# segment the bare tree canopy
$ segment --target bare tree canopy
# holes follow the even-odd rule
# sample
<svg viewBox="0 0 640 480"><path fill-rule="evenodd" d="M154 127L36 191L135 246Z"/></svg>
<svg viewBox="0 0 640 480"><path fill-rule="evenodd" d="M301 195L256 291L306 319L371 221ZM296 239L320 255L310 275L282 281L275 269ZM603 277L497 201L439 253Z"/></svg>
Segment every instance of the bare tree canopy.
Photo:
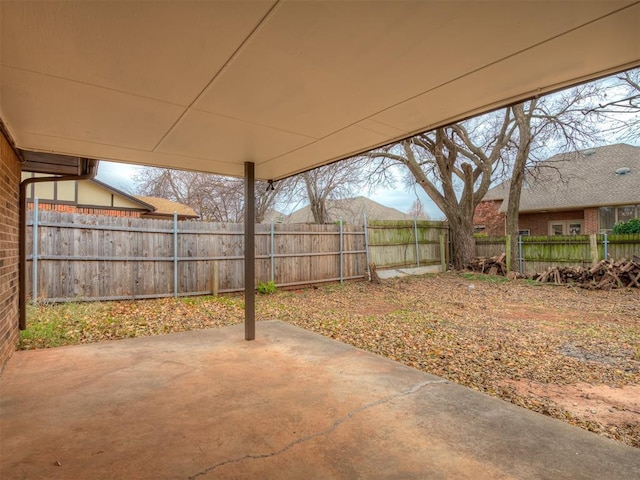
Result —
<svg viewBox="0 0 640 480"><path fill-rule="evenodd" d="M308 200L316 223L327 223L329 218L327 208L327 201L349 197L364 189L392 183L392 178L383 168L379 168L379 163L368 158L360 157L338 162L285 179L271 183L256 181L256 222L260 224L279 203L286 209L290 209L291 205ZM240 179L202 173L147 167L134 177L138 193L165 198L191 206L203 220L209 221L239 223L244 221L244 181Z"/></svg>
<svg viewBox="0 0 640 480"><path fill-rule="evenodd" d="M595 116L601 120L604 119L610 125L609 133L624 141L636 141L640 135L640 68L636 68L600 81L598 85L605 93L583 110L585 116Z"/></svg>
<svg viewBox="0 0 640 480"><path fill-rule="evenodd" d="M144 169L136 175L135 180L138 192L145 195L170 199L190 206L200 215L201 220L228 223L240 223L244 221L245 204L244 199L244 181L241 179L188 171L183 171L149 167ZM258 224L263 221L268 212L273 209L279 196L292 183L285 181L270 183L257 181L255 186L256 194L255 220Z"/></svg>
<svg viewBox="0 0 640 480"><path fill-rule="evenodd" d="M354 192L359 192L366 188L371 189L377 186L390 184L392 179L385 169L381 167L380 162L367 157L356 157L331 164L312 170L303 173L298 176L300 195L308 200L315 223L322 224L329 222L328 200L336 200L353 196Z"/></svg>
<svg viewBox="0 0 640 480"><path fill-rule="evenodd" d="M428 216L420 199L416 198L412 204L408 212L407 213L415 218L422 219L428 219Z"/></svg>

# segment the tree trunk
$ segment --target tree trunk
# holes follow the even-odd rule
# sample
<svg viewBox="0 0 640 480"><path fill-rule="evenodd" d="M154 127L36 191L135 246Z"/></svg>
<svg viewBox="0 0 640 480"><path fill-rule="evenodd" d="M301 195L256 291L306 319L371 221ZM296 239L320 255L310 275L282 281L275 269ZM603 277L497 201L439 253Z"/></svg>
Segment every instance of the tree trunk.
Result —
<svg viewBox="0 0 640 480"><path fill-rule="evenodd" d="M447 216L449 222L450 236L452 244L452 260L453 268L457 270L461 270L475 258L475 242L473 234L473 216L467 213L461 215L462 212L444 212Z"/></svg>
<svg viewBox="0 0 640 480"><path fill-rule="evenodd" d="M511 251L512 253L510 263L507 267L509 271L515 271L519 270L518 247L519 215L519 207L526 166L529 157L531 146L531 113L534 109L536 100L532 100L529 106L529 113L524 112L524 104L514 105L512 108L519 132L518 147L510 184L506 216L506 233L511 236Z"/></svg>
<svg viewBox="0 0 640 480"><path fill-rule="evenodd" d="M315 199L310 200L310 208L314 218L314 222L317 224L323 224L327 223L328 218L325 202L320 199Z"/></svg>

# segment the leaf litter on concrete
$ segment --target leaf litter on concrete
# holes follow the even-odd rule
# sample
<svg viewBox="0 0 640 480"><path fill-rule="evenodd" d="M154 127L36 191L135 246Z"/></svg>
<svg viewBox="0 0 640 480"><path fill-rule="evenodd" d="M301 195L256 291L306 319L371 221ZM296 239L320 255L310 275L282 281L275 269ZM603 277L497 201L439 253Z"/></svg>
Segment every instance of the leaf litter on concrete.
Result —
<svg viewBox="0 0 640 480"><path fill-rule="evenodd" d="M278 319L403 363L622 442L640 449L640 291L635 290L592 291L565 286L543 285L474 274L448 273L388 280L379 285L362 282L300 290L281 291L257 298L257 319ZM35 325L49 321L62 329L62 339L54 345L81 343L222 326L242 322L244 315L241 295L215 298L207 297L31 307L30 316L36 318ZM20 348L40 348L52 345L48 338L23 336ZM53 321L51 310L64 321ZM87 313L82 308L94 309Z"/></svg>

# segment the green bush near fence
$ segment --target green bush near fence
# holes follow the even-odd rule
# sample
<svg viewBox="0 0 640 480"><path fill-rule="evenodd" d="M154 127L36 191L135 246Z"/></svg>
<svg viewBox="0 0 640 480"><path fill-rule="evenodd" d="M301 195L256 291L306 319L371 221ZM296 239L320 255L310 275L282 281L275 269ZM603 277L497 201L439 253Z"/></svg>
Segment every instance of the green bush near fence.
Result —
<svg viewBox="0 0 640 480"><path fill-rule="evenodd" d="M626 222L622 222L615 225L613 229L613 234L640 234L640 218L635 218L637 219L632 219Z"/></svg>
<svg viewBox="0 0 640 480"><path fill-rule="evenodd" d="M274 281L269 281L267 282L258 282L257 287L257 292L264 295L268 294L272 294L276 292L277 291L277 287Z"/></svg>

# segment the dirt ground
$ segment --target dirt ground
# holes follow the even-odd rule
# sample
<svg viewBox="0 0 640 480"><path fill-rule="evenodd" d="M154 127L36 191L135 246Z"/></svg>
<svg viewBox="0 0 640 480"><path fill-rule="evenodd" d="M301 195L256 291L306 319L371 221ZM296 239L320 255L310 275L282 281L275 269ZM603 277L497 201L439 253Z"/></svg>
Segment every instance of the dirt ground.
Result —
<svg viewBox="0 0 640 480"><path fill-rule="evenodd" d="M636 289L593 291L567 286L543 285L521 280L512 281L473 274L448 273L436 275L387 280L378 285L360 282L259 295L257 299L257 319L279 319L386 357L628 444L640 448L640 291ZM38 317L47 318L47 309L57 310L60 317L76 320L62 335L67 343L79 343L221 326L243 321L242 296L220 298L172 299L104 304L83 315L65 313L64 306L43 306L31 314L30 324L37 328ZM48 346L45 341L35 338L23 341L22 348L39 348Z"/></svg>
<svg viewBox="0 0 640 480"><path fill-rule="evenodd" d="M591 291L572 287L543 285L523 281L502 282L494 278L473 275L447 274L427 277L384 281L382 285L355 284L334 289L330 297L321 290L284 294L295 307L280 313L287 321L450 379L462 384L640 448L640 291L634 290Z"/></svg>

